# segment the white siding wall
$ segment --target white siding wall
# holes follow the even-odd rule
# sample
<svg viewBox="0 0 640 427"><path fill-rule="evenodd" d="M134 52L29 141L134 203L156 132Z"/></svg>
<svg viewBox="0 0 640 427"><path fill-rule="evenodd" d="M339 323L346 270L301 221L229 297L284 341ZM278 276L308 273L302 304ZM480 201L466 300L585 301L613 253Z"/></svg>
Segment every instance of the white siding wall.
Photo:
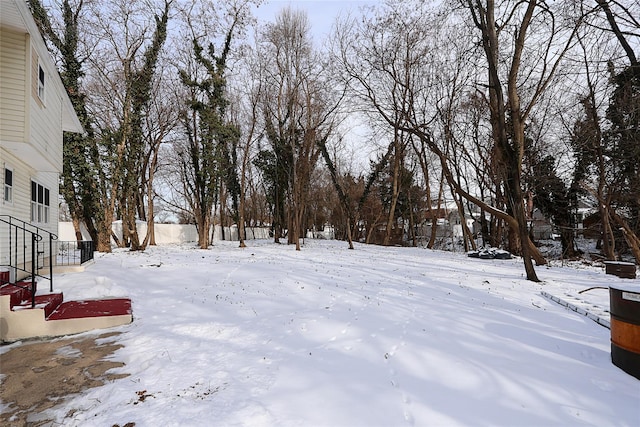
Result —
<svg viewBox="0 0 640 427"><path fill-rule="evenodd" d="M13 192L12 203L6 203L2 197L2 208L0 213L4 215L10 215L25 221L29 222L30 202L30 183L31 177L36 173L29 166L8 152L2 150L2 171L0 179L2 182L2 189L4 189L4 169L5 165L9 167L13 170Z"/></svg>
<svg viewBox="0 0 640 427"><path fill-rule="evenodd" d="M30 143L54 166L50 171L62 172L63 135L62 128L62 95L59 91L57 85L53 84L53 78L57 72L46 58L47 52L37 52L32 47L31 54L31 95L29 124L30 130ZM38 77L38 68L39 64L45 71L45 93L44 100L40 100L37 93Z"/></svg>
<svg viewBox="0 0 640 427"><path fill-rule="evenodd" d="M11 203L4 202L4 196L0 197L0 215L9 215L53 233L57 235L58 205L58 175L62 168L62 98L57 87L50 78L56 72L47 57L40 61L38 53L29 46L29 35L22 33L17 33L2 29L0 33L0 117L1 121L0 138L0 189L4 195L4 167L8 166L13 172L13 191ZM31 180L44 186L50 191L49 216L49 223L31 222ZM4 145L16 147L13 143L29 144L48 161L38 163L47 165L39 171L32 166L31 158L18 157L18 151L6 150ZM0 223L0 265L9 264L8 241L9 226ZM37 95L38 63L45 71L45 102L41 103ZM23 257L20 252L17 263L23 263ZM32 91L34 77L36 86L36 93ZM30 261L30 252L26 258ZM30 106L27 111L25 105Z"/></svg>
<svg viewBox="0 0 640 427"><path fill-rule="evenodd" d="M30 183L31 177L35 172L25 163L21 161L16 157L0 148L0 155L2 159L2 173L0 173L0 181L1 187L4 191L4 169L5 165L10 167L13 172L13 186L12 203L5 202L3 196L0 208L1 215L9 215L23 221L29 222L30 190ZM4 244L0 245L0 265L5 265L9 264L9 249L8 245L9 239L9 226L4 223L0 223L0 238ZM21 251L19 251L17 261L21 264L24 260ZM15 251L15 237L13 234L11 238L13 242L11 251ZM22 246L24 242L17 245ZM26 260L30 259L29 255Z"/></svg>
<svg viewBox="0 0 640 427"><path fill-rule="evenodd" d="M0 168L0 188L4 194L4 167L8 165L13 172L13 199L11 203L4 203L4 197L0 196L0 215L8 215L56 234L58 230L58 177L62 170L63 146L63 111L67 129L81 129L79 122L68 108L69 101L59 78L57 69L37 31L35 23L25 14L29 12L23 0L15 2L16 11L9 2L2 1L3 18L0 33ZM31 180L49 189L49 214L47 223L31 222ZM9 228L0 224L0 265L8 263L7 246ZM44 96L40 97L38 91L39 72L40 66L44 72ZM5 20L7 13L15 13L17 17L23 16L27 21L19 22L10 18Z"/></svg>
<svg viewBox="0 0 640 427"><path fill-rule="evenodd" d="M28 86L27 74L27 35L23 33L16 33L0 28L0 141L25 141L25 133L26 114L25 107L27 97L24 92Z"/></svg>
<svg viewBox="0 0 640 427"><path fill-rule="evenodd" d="M55 84L53 77L57 78L57 72L47 52L36 51L28 34L15 32L2 28L0 34L0 142L3 148L8 147L12 148L31 145L30 151L21 148L17 151L0 149L0 166L9 165L13 170L14 187L13 192L13 204L1 204L0 214L11 215L26 221L30 221L30 183L32 178L50 190L50 223L55 223L57 219L58 203L58 175L62 170L63 137L62 126L62 97L67 95L59 92L64 89ZM45 99L42 103L37 94L38 64L45 70ZM38 161L37 173L33 163L34 150L47 161ZM4 186L4 174L2 170L1 179ZM29 153L18 158L19 153Z"/></svg>
<svg viewBox="0 0 640 427"><path fill-rule="evenodd" d="M32 169L28 165L5 151L0 149L2 156L2 164L3 172L0 179L0 188L4 188L4 165L10 166L13 171L13 195L11 203L5 202L3 197L0 206L0 214L9 215L19 220L55 234L58 234L58 174L49 172L38 172ZM32 180L50 189L49 223L39 223L30 220L31 200L31 184ZM8 247L9 238L8 234L10 229L7 224L0 222L0 241L4 243L0 245L0 265L9 265L9 251L15 251L15 235L11 235L12 249ZM16 262L21 266L26 259L28 268L31 257L30 248L30 241L22 242L23 235L18 232L18 259L12 257L12 261ZM44 234L39 249L45 252L44 257L48 259L48 235ZM27 247L26 258L21 252L22 245ZM19 274L19 278L26 274ZM45 265L50 261L44 261ZM43 261L41 257L40 266Z"/></svg>

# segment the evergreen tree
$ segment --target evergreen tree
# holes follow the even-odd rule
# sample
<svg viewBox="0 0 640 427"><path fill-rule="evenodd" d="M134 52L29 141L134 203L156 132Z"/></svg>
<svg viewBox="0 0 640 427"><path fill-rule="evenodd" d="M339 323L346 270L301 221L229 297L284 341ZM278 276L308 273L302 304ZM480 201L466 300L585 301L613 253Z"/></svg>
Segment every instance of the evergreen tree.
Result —
<svg viewBox="0 0 640 427"><path fill-rule="evenodd" d="M640 65L628 67L613 77L614 88L607 111L606 116L610 123L609 129L603 133L611 161L612 170L610 175L613 179L612 186L615 190L613 202L636 236L640 236Z"/></svg>
<svg viewBox="0 0 640 427"><path fill-rule="evenodd" d="M189 112L185 112L182 119L187 137L188 148L180 153L183 174L186 178L185 183L198 230L199 245L203 250L211 244L209 232L213 222L213 208L219 199L222 183L231 194L234 217L237 221L238 203L240 188L237 172L237 148L240 138L240 128L226 119L226 111L229 104L226 92L226 62L230 51L232 38L237 21L234 21L226 35L222 52L218 55L213 44L208 45L208 57L204 53L204 49L196 39L193 40L194 60L206 71L206 78L197 79L184 70L179 71L181 82L190 89L192 95L188 102Z"/></svg>

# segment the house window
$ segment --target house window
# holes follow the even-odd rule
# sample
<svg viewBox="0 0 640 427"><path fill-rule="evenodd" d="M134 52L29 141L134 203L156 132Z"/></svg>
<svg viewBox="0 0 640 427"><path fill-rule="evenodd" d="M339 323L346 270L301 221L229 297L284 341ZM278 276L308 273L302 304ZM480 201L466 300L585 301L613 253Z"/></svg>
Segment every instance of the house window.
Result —
<svg viewBox="0 0 640 427"><path fill-rule="evenodd" d="M38 96L43 103L45 99L45 73L41 65L39 63L38 65Z"/></svg>
<svg viewBox="0 0 640 427"><path fill-rule="evenodd" d="M49 223L50 201L50 190L31 180L31 221L38 223Z"/></svg>
<svg viewBox="0 0 640 427"><path fill-rule="evenodd" d="M10 203L12 202L13 184L13 171L10 169L5 167L4 182L4 201Z"/></svg>

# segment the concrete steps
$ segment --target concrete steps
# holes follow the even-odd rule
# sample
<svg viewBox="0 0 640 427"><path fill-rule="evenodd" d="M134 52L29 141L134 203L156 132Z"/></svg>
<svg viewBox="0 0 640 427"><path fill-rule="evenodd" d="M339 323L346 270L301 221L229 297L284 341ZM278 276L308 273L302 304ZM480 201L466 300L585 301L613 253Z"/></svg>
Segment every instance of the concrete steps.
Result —
<svg viewBox="0 0 640 427"><path fill-rule="evenodd" d="M76 301L64 301L63 293L38 294L36 290L35 306L32 306L32 299L31 282L6 283L0 287L0 341L8 342L37 337L50 337L66 335L128 324L133 320L130 300L125 298Z"/></svg>

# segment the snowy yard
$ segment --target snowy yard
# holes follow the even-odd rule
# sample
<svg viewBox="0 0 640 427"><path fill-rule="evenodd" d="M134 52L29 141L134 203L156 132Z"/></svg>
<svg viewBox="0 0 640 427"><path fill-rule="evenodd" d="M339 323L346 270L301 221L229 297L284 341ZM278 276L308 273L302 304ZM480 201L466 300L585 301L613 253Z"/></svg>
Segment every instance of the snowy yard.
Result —
<svg viewBox="0 0 640 427"><path fill-rule="evenodd" d="M218 242L207 252L188 246L153 247L142 253L123 251L102 255L84 272L58 276L56 286L69 299L124 295L132 298L134 323L119 329L118 342L125 346L114 354L128 377L86 392L49 414L64 426L109 426L134 422L136 426L435 426L443 425L504 426L640 425L640 382L612 365L610 358L610 330L541 296L541 290L561 297L591 287L626 281L591 267L538 267L541 284L526 282L521 260L478 260L458 254L415 248L394 248L359 245L351 252L344 241L306 241L302 251L267 241L249 241L249 248L239 249L236 242ZM595 305L607 309L609 292L597 289L580 294Z"/></svg>

